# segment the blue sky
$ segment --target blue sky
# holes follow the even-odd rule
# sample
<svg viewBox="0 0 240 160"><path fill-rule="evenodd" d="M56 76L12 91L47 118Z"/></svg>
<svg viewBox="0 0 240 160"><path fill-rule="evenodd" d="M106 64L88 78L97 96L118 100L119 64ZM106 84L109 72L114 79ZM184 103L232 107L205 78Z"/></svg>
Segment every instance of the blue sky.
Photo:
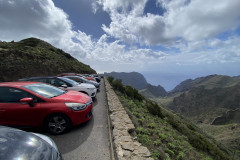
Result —
<svg viewBox="0 0 240 160"><path fill-rule="evenodd" d="M174 1L164 0L61 0L0 0L0 41L18 41L25 38L34 37L40 38L69 53L80 61L89 65L99 73L115 71L120 72L127 72L136 71L142 73L150 83L156 85L161 84L166 90L170 90L182 81L189 78L195 78L212 74L219 74L233 76L240 75L240 0L178 0Z"/></svg>

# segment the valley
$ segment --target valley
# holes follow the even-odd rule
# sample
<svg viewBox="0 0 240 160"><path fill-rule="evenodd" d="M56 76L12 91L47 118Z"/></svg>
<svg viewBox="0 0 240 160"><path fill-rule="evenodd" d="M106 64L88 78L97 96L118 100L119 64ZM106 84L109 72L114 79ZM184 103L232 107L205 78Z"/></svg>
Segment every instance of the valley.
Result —
<svg viewBox="0 0 240 160"><path fill-rule="evenodd" d="M196 78L195 80L189 79L184 81L178 85L172 90L168 92L165 91L163 87L153 86L149 84L142 88L138 90L143 96L149 99L158 103L158 104L166 109L171 111L187 120L187 121L192 122L196 125L205 133L219 142L224 146L230 149L234 157L240 157L240 116L239 112L240 106L240 80L239 76L235 77L231 77L222 75L208 75L210 76ZM123 84L133 86L121 76L117 78L122 78ZM138 79L138 83L140 83L141 79ZM142 80L146 83L144 79ZM164 94L163 89L165 92Z"/></svg>

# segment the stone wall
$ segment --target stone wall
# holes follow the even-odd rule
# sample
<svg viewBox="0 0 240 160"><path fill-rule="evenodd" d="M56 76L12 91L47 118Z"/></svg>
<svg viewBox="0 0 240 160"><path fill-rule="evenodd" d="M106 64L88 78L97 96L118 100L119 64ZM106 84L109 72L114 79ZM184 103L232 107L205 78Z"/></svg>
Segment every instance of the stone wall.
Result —
<svg viewBox="0 0 240 160"><path fill-rule="evenodd" d="M135 128L132 122L124 108L106 78L104 79L106 90L106 92L110 117L110 125L112 132L112 138L115 154L115 158L119 160L153 160L149 151L146 147L142 146L139 142L136 141L136 137L134 137Z"/></svg>

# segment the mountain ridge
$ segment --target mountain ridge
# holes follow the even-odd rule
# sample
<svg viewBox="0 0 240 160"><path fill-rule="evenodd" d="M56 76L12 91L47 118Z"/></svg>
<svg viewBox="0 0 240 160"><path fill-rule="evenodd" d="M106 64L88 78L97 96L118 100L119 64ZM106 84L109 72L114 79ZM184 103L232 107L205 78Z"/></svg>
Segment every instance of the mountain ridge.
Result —
<svg viewBox="0 0 240 160"><path fill-rule="evenodd" d="M152 97L166 96L167 94L166 90L160 85L156 86L152 85L147 82L145 78L141 73L135 72L114 72L106 73L105 71L104 76L111 76L115 78L116 79L121 79L123 84L126 85L128 85L140 91L144 96L149 97L149 93L151 98Z"/></svg>

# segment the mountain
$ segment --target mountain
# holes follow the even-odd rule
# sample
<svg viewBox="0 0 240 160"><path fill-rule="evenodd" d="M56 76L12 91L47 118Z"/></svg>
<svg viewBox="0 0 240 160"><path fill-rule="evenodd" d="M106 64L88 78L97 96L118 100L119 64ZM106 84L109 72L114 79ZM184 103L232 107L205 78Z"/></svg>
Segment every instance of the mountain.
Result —
<svg viewBox="0 0 240 160"><path fill-rule="evenodd" d="M157 99L153 99L160 104L164 104L166 108L171 109L175 113L186 118L190 121L194 123L199 127L207 134L215 138L218 142L222 144L228 148L233 151L233 159L239 159L240 157L240 93L240 76L232 77L220 75L209 75L209 76L197 78L193 80L191 79L186 80L181 83L168 93L167 97L161 97Z"/></svg>
<svg viewBox="0 0 240 160"><path fill-rule="evenodd" d="M16 42L0 42L0 81L12 81L17 80L20 78L36 76L56 75L60 73L68 72L85 73L97 73L91 67L78 61L77 59L73 58L70 54L66 53L60 49L54 47L48 43L39 39L33 38L29 38Z"/></svg>
<svg viewBox="0 0 240 160"><path fill-rule="evenodd" d="M193 80L189 79L184 81L174 88L167 96L172 97L172 101L166 106L171 109L175 112L188 117L196 122L199 121L203 121L206 123L211 123L216 117L220 116L226 112L230 110L234 110L235 109L240 108L240 77L232 77L220 75L209 75L209 76L197 78Z"/></svg>
<svg viewBox="0 0 240 160"><path fill-rule="evenodd" d="M104 76L111 76L115 78L113 79L121 79L123 84L126 85L128 85L138 90L139 90L140 93L146 97L159 97L159 96L163 97L167 95L167 93L165 89L161 86L160 85L156 86L152 85L148 83L143 75L137 72L128 72L130 73L122 72L113 72L109 73L104 73Z"/></svg>
<svg viewBox="0 0 240 160"><path fill-rule="evenodd" d="M238 84L240 84L240 78L239 76L233 77L221 75L209 75L209 76L197 78L193 80L192 79L188 79L184 81L178 85L171 91L170 90L169 94L174 94L178 92L184 92L189 90L193 88L203 87L203 88L207 89L220 88L224 88L234 86Z"/></svg>
<svg viewBox="0 0 240 160"><path fill-rule="evenodd" d="M113 79L121 79L123 84L126 85L128 85L134 87L136 89L141 90L139 89L144 89L148 84L144 76L141 74L137 72L128 72L130 73L122 72L113 72L109 73L104 73L104 76L111 76L115 78Z"/></svg>
<svg viewBox="0 0 240 160"><path fill-rule="evenodd" d="M184 116L186 116L190 118L196 122L198 121L202 121L205 123L210 123L217 117L221 115L230 110L234 110L238 108L240 108L240 85L236 85L234 86L223 88L218 88L206 89L203 87L193 88L188 91L181 94L181 95L174 98L172 104L168 106L171 109L177 113L179 113Z"/></svg>

